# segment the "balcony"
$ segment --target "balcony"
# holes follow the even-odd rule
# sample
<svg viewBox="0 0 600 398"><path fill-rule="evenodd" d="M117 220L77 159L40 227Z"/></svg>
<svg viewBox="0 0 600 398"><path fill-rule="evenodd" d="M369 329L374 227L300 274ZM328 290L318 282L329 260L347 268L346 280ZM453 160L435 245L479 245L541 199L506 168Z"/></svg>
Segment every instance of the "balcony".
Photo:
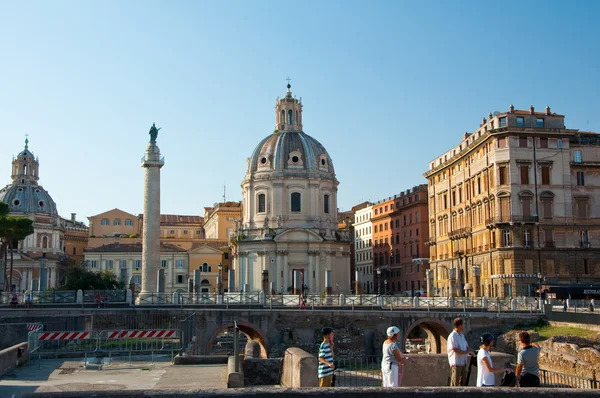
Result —
<svg viewBox="0 0 600 398"><path fill-rule="evenodd" d="M432 246L436 245L435 239L434 238L430 238L423 243L427 246Z"/></svg>
<svg viewBox="0 0 600 398"><path fill-rule="evenodd" d="M503 224L526 223L535 223L539 222L539 217L530 215L531 216L513 215L505 215L501 216L497 216L492 218L486 218L486 225L491 228L497 224Z"/></svg>
<svg viewBox="0 0 600 398"><path fill-rule="evenodd" d="M450 240L454 240L469 237L471 234L471 230L470 226L465 228L461 228L450 231L448 235Z"/></svg>

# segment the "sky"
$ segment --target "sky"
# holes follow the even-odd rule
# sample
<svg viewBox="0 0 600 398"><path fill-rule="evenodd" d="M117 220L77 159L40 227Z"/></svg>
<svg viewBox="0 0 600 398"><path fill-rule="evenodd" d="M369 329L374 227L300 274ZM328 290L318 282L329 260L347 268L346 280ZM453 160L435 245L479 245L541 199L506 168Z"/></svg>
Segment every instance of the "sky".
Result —
<svg viewBox="0 0 600 398"><path fill-rule="evenodd" d="M339 181L338 208L346 211L358 203L383 199L422 183L430 161L459 143L464 132L473 132L490 112L507 110L511 103L518 109L551 107L552 111L565 115L567 128L600 132L600 27L600 2L589 0L576 1L316 1L286 2L265 0L245 1L0 1L0 186L11 184L11 159L23 149L26 134L40 163L40 184L51 194L64 218L75 212L79 220L116 208L135 214L143 213L143 170L140 165L152 123L161 128L157 142L166 162L161 171L161 214L203 215L203 209L223 200L224 185L226 200L240 200L247 159L257 144L275 130L275 99L285 95L288 76L295 96L303 98L303 130L323 144L330 154Z"/></svg>

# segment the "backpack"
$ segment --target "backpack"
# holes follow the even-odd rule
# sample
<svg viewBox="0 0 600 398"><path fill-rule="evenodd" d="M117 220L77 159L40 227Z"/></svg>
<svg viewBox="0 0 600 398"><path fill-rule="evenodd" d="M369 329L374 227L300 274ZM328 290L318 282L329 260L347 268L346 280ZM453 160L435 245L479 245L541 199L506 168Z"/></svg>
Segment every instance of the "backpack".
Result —
<svg viewBox="0 0 600 398"><path fill-rule="evenodd" d="M512 387L514 387L516 383L517 379L517 378L515 374L513 371L505 373L502 379L501 386Z"/></svg>

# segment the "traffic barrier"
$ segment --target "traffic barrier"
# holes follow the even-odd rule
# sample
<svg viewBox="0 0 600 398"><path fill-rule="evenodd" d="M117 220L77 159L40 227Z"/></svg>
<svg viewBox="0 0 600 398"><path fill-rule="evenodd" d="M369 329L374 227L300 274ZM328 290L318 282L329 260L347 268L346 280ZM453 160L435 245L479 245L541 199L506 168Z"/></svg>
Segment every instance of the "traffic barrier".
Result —
<svg viewBox="0 0 600 398"><path fill-rule="evenodd" d="M27 324L26 329L29 331L37 331L42 329L43 327L43 325L41 324Z"/></svg>
<svg viewBox="0 0 600 398"><path fill-rule="evenodd" d="M42 333L38 333L38 340L75 340L90 339L90 332L44 332Z"/></svg>
<svg viewBox="0 0 600 398"><path fill-rule="evenodd" d="M123 330L119 331L111 331L107 332L107 339L129 339L134 338L145 339L143 338L149 339L153 338L157 339L172 338L176 336L176 330Z"/></svg>

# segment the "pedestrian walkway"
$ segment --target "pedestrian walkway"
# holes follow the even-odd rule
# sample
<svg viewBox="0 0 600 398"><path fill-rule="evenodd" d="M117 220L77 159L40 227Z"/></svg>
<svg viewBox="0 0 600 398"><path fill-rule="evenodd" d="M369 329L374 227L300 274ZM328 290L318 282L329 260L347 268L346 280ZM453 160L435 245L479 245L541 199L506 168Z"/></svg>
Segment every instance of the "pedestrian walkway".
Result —
<svg viewBox="0 0 600 398"><path fill-rule="evenodd" d="M128 390L137 390L144 389L148 390L185 389L203 389L226 388L226 364L173 366L168 360L160 362L155 358L154 366L147 362L130 364L126 362L114 362L112 366L104 366L102 370L84 368L82 360L42 360L39 369L37 360L31 366L16 369L0 378L0 398L20 398L24 393L45 392Z"/></svg>

